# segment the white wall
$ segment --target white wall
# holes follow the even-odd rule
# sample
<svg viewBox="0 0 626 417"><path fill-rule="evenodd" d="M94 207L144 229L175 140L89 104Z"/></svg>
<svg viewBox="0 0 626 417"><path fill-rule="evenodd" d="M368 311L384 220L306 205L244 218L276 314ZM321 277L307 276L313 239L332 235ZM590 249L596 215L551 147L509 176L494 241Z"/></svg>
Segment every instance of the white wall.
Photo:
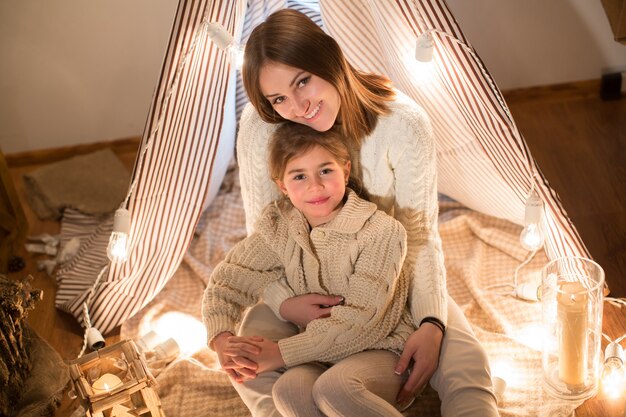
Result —
<svg viewBox="0 0 626 417"><path fill-rule="evenodd" d="M11 153L122 138L141 135L162 61L177 3L172 0L0 0L0 146L5 153ZM604 69L626 70L626 46L615 42L599 0L447 0L459 23L502 89L542 85L599 78Z"/></svg>
<svg viewBox="0 0 626 417"><path fill-rule="evenodd" d="M5 154L24 151L138 136L142 133L165 51L178 0L1 0L0 5L0 146Z"/></svg>
<svg viewBox="0 0 626 417"><path fill-rule="evenodd" d="M581 80L599 79L604 71L626 71L626 46L615 41L607 18L600 0L446 0L464 33L478 53L501 89L548 85Z"/></svg>

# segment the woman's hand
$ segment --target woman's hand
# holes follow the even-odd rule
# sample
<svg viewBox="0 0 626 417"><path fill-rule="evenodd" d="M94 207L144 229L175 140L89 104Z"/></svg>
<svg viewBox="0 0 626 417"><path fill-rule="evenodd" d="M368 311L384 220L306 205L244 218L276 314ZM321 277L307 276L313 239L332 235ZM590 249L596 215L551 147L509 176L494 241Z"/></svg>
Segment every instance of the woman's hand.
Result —
<svg viewBox="0 0 626 417"><path fill-rule="evenodd" d="M407 381L398 394L396 401L401 406L407 405L415 396L418 390L422 390L428 382L438 367L439 356L443 335L442 331L434 324L426 322L421 325L406 341L402 354L395 368L396 374L403 374L413 361L411 372Z"/></svg>
<svg viewBox="0 0 626 417"><path fill-rule="evenodd" d="M282 318L293 323L302 328L306 328L309 322L313 320L330 316L330 308L337 305L343 304L345 298L338 296L330 296L318 294L306 294L287 299L280 305L279 312Z"/></svg>
<svg viewBox="0 0 626 417"><path fill-rule="evenodd" d="M255 379L259 365L245 356L261 353L261 348L254 343L261 342L263 338L254 336L248 338L236 337L229 332L224 332L217 335L211 342L211 347L216 353L222 369L234 380L240 383L246 380Z"/></svg>

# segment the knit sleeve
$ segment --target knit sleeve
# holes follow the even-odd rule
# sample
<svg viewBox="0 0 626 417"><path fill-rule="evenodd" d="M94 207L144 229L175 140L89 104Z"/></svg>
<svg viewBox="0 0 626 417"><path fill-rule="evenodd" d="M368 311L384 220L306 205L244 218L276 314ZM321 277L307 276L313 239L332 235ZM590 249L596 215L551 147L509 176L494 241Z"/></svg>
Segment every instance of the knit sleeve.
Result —
<svg viewBox="0 0 626 417"><path fill-rule="evenodd" d="M292 289L287 283L286 278L283 278L268 285L265 290L263 296L263 302L273 311L277 318L283 321L287 321L280 314L280 305L286 300L295 296L295 294Z"/></svg>
<svg viewBox="0 0 626 417"><path fill-rule="evenodd" d="M348 281L348 292L345 296L345 305L332 307L330 317L312 320L303 333L278 341L283 360L288 367L312 361L337 361L350 355L367 349L391 333L396 327L404 310L408 293L408 280L400 272L406 249L406 235L402 226L397 221L379 211L370 220L359 234L359 252L354 265L353 272Z"/></svg>
<svg viewBox="0 0 626 417"><path fill-rule="evenodd" d="M412 107L402 107L398 116L403 122L394 124L396 139L389 152L389 158L393 168L395 193L394 216L407 230L407 255L404 267L405 272L412 277L409 302L414 325L419 326L423 318L431 316L440 319L443 323L447 323L447 291L443 253L438 228L438 205L435 140L429 120L424 110L414 103Z"/></svg>
<svg viewBox="0 0 626 417"><path fill-rule="evenodd" d="M277 126L262 121L253 105L247 104L240 119L239 131L237 139L237 155L242 196L246 219L246 224L248 235L252 233L256 221L264 207L271 202L280 198L280 192L270 177L267 156L267 149L270 137Z"/></svg>
<svg viewBox="0 0 626 417"><path fill-rule="evenodd" d="M277 126L262 121L256 110L251 104L247 104L240 119L239 133L237 140L237 153L241 190L246 220L246 227L249 235L253 232L255 223L263 208L272 201L280 199L280 193L270 176L267 156L267 149L270 137ZM269 286L263 297L264 301L280 320L279 308L283 301L294 296L293 292L284 279Z"/></svg>
<svg viewBox="0 0 626 417"><path fill-rule="evenodd" d="M211 276L203 297L202 308L203 321L207 330L207 342L210 346L211 340L220 333L227 331L235 334L237 325L241 320L244 309L255 304L261 297L264 290L268 285L284 276L284 270L278 256L272 251L265 240L255 233L234 246L222 262L218 264Z"/></svg>

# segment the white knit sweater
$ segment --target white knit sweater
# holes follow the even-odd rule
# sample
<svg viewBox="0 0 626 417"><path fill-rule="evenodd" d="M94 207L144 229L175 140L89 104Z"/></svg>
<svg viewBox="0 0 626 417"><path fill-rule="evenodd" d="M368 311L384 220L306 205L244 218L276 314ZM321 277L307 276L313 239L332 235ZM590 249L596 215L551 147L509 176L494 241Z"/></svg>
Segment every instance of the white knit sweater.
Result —
<svg viewBox="0 0 626 417"><path fill-rule="evenodd" d="M435 317L447 324L447 307L445 269L437 221L438 213L435 142L428 116L422 108L404 94L397 92L396 100L390 103L390 114L380 117L374 131L364 139L357 164L364 186L379 209L394 217L405 227L408 237L408 251L404 266L405 272L412 276L409 302L412 316L416 327L424 317ZM262 121L253 107L249 104L242 114L237 142L237 154L240 171L240 179L248 232L252 232L254 223L263 208L270 202L280 197L279 191L270 178L267 159L267 147L270 136L277 126ZM276 283L268 287L264 297L267 304L277 313L280 303L293 294L285 284Z"/></svg>

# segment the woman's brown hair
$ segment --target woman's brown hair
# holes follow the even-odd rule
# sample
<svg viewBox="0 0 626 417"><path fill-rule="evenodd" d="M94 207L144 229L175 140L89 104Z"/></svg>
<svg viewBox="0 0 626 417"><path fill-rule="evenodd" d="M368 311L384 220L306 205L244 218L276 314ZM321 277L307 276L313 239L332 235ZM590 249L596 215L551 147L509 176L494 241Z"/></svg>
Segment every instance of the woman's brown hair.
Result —
<svg viewBox="0 0 626 417"><path fill-rule="evenodd" d="M350 161L350 153L348 147L341 133L334 128L324 132L317 131L307 126L291 122L286 122L277 128L270 141L268 149L268 163L271 177L274 181L283 179L288 162L293 158L302 155L316 146L321 146L329 152L340 166L345 166L346 162ZM370 199L359 179L351 172L347 185L361 197L365 199Z"/></svg>
<svg viewBox="0 0 626 417"><path fill-rule="evenodd" d="M286 121L273 108L260 90L259 73L263 65L269 61L279 63L303 70L315 75L330 83L338 90L341 102L338 118L341 122L341 131L358 149L363 138L374 129L378 116L388 112L387 102L393 99L395 95L389 79L381 75L366 73L356 70L345 58L338 43L304 14L294 10L283 9L274 13L254 29L246 44L242 75L244 86L250 100L264 121L271 123L278 123Z"/></svg>

